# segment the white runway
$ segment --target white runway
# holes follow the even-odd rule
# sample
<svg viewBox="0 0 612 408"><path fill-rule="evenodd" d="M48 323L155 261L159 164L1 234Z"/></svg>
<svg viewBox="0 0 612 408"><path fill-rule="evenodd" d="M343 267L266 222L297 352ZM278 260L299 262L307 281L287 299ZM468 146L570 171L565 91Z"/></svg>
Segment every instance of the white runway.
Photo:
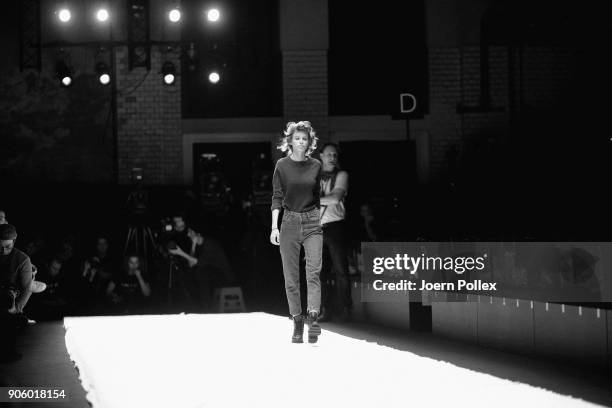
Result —
<svg viewBox="0 0 612 408"><path fill-rule="evenodd" d="M596 405L531 386L498 378L406 352L324 331L318 344L290 344L292 322L287 318L261 313L243 314L184 315L65 318L67 351L79 370L81 382L94 408L149 408L260 407L264 408L323 407L353 408L420 407L555 407L592 407Z"/></svg>

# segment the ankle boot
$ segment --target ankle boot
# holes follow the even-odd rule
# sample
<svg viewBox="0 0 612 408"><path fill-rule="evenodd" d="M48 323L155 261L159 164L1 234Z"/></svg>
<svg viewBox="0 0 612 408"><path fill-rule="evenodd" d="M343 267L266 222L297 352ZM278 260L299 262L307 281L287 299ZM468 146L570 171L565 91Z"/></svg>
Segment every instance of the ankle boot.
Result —
<svg viewBox="0 0 612 408"><path fill-rule="evenodd" d="M292 339L292 343L303 343L304 321L304 317L301 315L296 315L298 316L293 316L294 328Z"/></svg>
<svg viewBox="0 0 612 408"><path fill-rule="evenodd" d="M310 311L308 315L307 323L309 327L308 334L308 343L317 343L318 337L321 333L321 329L318 320L318 311Z"/></svg>

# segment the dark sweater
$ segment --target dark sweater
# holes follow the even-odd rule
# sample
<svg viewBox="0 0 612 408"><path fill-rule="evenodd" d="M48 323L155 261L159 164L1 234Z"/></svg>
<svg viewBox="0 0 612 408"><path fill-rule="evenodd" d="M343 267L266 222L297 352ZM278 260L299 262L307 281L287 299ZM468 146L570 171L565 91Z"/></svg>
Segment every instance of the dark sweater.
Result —
<svg viewBox="0 0 612 408"><path fill-rule="evenodd" d="M30 296L30 287L32 279L32 269L29 257L23 252L15 247L8 256L0 255L0 285L17 289L19 293L15 301L18 311L22 310Z"/></svg>
<svg viewBox="0 0 612 408"><path fill-rule="evenodd" d="M306 212L320 207L320 191L321 163L317 160L309 157L303 161L295 161L288 157L284 157L277 161L273 176L273 192L271 210L283 208L290 211L299 212Z"/></svg>

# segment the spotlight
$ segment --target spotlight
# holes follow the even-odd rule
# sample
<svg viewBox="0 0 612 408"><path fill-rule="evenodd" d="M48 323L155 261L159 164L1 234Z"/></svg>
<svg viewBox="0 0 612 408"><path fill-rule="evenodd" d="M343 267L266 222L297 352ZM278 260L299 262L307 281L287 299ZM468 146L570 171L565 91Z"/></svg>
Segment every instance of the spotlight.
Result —
<svg viewBox="0 0 612 408"><path fill-rule="evenodd" d="M71 14L70 10L66 9L60 9L58 13L58 17L61 22L66 23L71 20Z"/></svg>
<svg viewBox="0 0 612 408"><path fill-rule="evenodd" d="M105 22L107 21L109 17L109 13L106 9L102 8L103 9L99 9L96 13L96 16L97 20L101 22Z"/></svg>
<svg viewBox="0 0 612 408"><path fill-rule="evenodd" d="M208 21L213 22L217 22L220 18L220 12L218 9L214 9L214 8L207 11L207 17Z"/></svg>
<svg viewBox="0 0 612 408"><path fill-rule="evenodd" d="M175 81L176 75L176 70L175 66L172 62L168 61L166 61L163 65L162 67L162 71L163 81L165 85L173 85Z"/></svg>
<svg viewBox="0 0 612 408"><path fill-rule="evenodd" d="M218 72L214 71L212 72L210 72L208 76L208 79L210 83L215 84L219 82L220 78L220 76Z"/></svg>
<svg viewBox="0 0 612 408"><path fill-rule="evenodd" d="M174 23L178 22L181 18L181 14L180 10L176 9L172 9L168 14L168 17L170 21Z"/></svg>
<svg viewBox="0 0 612 408"><path fill-rule="evenodd" d="M171 85L174 83L175 79L175 75L171 73L167 74L165 74L163 78L165 84L167 85Z"/></svg>
<svg viewBox="0 0 612 408"><path fill-rule="evenodd" d="M58 61L56 65L56 74L62 86L67 87L71 85L73 81L72 74L71 70L64 61Z"/></svg>
<svg viewBox="0 0 612 408"><path fill-rule="evenodd" d="M106 63L102 62L99 62L96 66L96 71L98 75L98 79L101 84L103 85L107 85L110 83L111 75L110 77L110 72Z"/></svg>

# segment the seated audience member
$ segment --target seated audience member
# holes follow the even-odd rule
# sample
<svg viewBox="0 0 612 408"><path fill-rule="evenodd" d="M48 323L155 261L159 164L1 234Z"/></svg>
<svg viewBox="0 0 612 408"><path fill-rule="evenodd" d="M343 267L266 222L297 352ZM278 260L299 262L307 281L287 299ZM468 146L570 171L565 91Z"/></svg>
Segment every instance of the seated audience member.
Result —
<svg viewBox="0 0 612 408"><path fill-rule="evenodd" d="M46 285L42 282L35 280L35 275L36 277L37 270L36 266L32 262L32 258L28 252L27 249L23 252L30 258L30 263L32 271L32 281L30 286L30 290L32 294L39 293L43 292L46 288ZM7 217L5 211L0 210L0 225L8 225ZM26 323L31 324L37 323L33 320L28 319Z"/></svg>
<svg viewBox="0 0 612 408"><path fill-rule="evenodd" d="M151 296L151 289L147 275L144 271L141 259L138 255L133 254L128 256L121 271L114 276L109 283L106 290L106 295L111 302L119 307L122 312L129 312L142 311L146 305L146 300Z"/></svg>
<svg viewBox="0 0 612 408"><path fill-rule="evenodd" d="M85 291L90 296L90 300L99 300L105 298L106 289L113 276L117 270L117 266L114 257L111 256L109 249L110 247L108 239L104 236L99 236L96 240L94 254L85 260L81 275L85 287Z"/></svg>
<svg viewBox="0 0 612 408"><path fill-rule="evenodd" d="M74 259L75 257L74 242L75 238L71 235L64 237L60 240L55 253L55 257L64 264Z"/></svg>
<svg viewBox="0 0 612 408"><path fill-rule="evenodd" d="M19 355L15 348L16 343L15 339L18 328L25 326L28 320L22 312L32 293L32 283L33 279L32 268L29 257L25 253L14 247L17 236L16 228L9 224L0 224L0 307L0 333L0 361L13 361L18 359Z"/></svg>
<svg viewBox="0 0 612 408"><path fill-rule="evenodd" d="M57 254L48 262L43 265L39 273L40 278L45 281L47 288L46 292L35 299L36 310L37 314L43 318L54 318L63 317L69 311L75 297L77 289L71 284L69 275L65 269L65 265L61 262L60 258Z"/></svg>
<svg viewBox="0 0 612 408"><path fill-rule="evenodd" d="M3 291L9 292L14 294L14 304L7 310L9 313L18 314L23 313L23 309L27 303L32 293L32 288L36 286L32 284L33 280L33 276L32 265L29 258L25 253L14 247L17 236L16 228L9 224L2 224L0 227L0 242L2 251L0 254L0 285Z"/></svg>
<svg viewBox="0 0 612 408"><path fill-rule="evenodd" d="M35 232L33 236L27 243L25 246L24 251L30 258L32 263L38 265L43 265L45 262L47 257L47 246L42 234L39 232Z"/></svg>
<svg viewBox="0 0 612 408"><path fill-rule="evenodd" d="M113 276L117 271L118 267L114 257L110 254L110 244L105 236L100 235L96 239L93 254L86 259L80 274L80 297L79 302L80 306L84 308L84 312L88 313L103 312L102 308L106 298L106 289Z"/></svg>
<svg viewBox="0 0 612 408"><path fill-rule="evenodd" d="M57 248L53 253L53 256L57 258L63 265L63 269L66 274L72 277L78 276L81 272L82 260L77 257L75 246L76 237L69 235L61 239Z"/></svg>

